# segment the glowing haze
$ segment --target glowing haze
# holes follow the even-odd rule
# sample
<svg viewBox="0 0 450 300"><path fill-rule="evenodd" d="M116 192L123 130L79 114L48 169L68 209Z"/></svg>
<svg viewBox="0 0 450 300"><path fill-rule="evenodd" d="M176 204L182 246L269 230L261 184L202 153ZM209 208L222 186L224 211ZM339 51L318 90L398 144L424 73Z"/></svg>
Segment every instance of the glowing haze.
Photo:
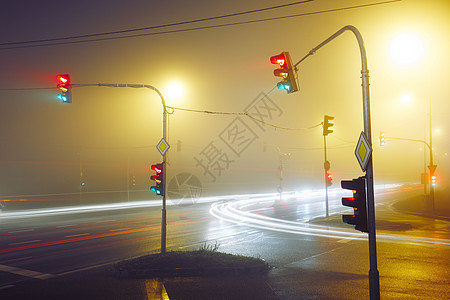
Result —
<svg viewBox="0 0 450 300"><path fill-rule="evenodd" d="M26 7L13 1L1 9L0 18L0 196L79 192L81 179L85 181L84 191L124 191L130 187L130 178L135 178L133 189L148 192L150 185L150 165L161 162L161 156L155 147L162 137L161 101L156 93L147 89L73 86L71 104L57 101L56 74L69 74L73 84L120 83L151 84L163 91L169 105L186 109L170 111L168 126L168 179L182 173L191 173L200 180L204 195L276 192L281 185L284 191L323 187L323 140L321 123L325 114L335 117L333 131L327 138L327 154L335 188L341 180L363 175L353 152L362 128L361 61L357 42L350 32L344 34L298 65L299 92L289 94L274 87L280 79L272 74L276 66L270 63L271 56L288 50L295 63L321 42L344 26L353 24L361 32L366 46L370 79L373 154L376 183L419 182L424 165L424 144L387 139L393 137L429 140L429 121L430 101L433 128L441 131L432 135L438 179L448 182L450 163L449 154L450 108L448 79L450 75L450 2L442 0L423 1L410 0L353 8L378 1L314 1L287 7L217 19L211 18L275 6L273 1L207 1L101 1L65 1L56 6L40 1L30 1ZM20 48L8 49L6 43L101 33L205 19L211 20L131 33L125 33L102 37L122 37L117 39L78 43L95 37L63 40L64 44L39 47L16 44ZM386 134L386 146L380 147L378 140L381 130ZM245 111L250 112L255 119L239 114Z"/></svg>

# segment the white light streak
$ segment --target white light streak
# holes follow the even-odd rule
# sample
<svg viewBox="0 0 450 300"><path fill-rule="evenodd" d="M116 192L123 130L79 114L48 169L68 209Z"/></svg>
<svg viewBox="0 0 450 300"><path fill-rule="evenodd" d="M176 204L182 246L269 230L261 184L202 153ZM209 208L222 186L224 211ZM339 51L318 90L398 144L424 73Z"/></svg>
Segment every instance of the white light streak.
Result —
<svg viewBox="0 0 450 300"><path fill-rule="evenodd" d="M348 242L351 240L363 240L367 239L367 234L358 232L352 228L346 229L312 224L308 221L323 215L323 208L317 210L313 214L314 210L306 211L306 216L299 221L292 221L269 217L257 214L253 211L247 211L243 209L262 204L260 203L267 203L267 196L262 198L256 197L249 199L237 200L225 202L219 202L211 204L210 213L216 218L243 226L247 226L260 229L293 234L315 236L339 239L339 242ZM410 236L385 233L377 234L378 241L401 242L405 242L417 244L450 245L450 240ZM387 188L397 187L399 185L385 185L382 187ZM280 198L278 194L273 196L273 201ZM314 202L314 198L310 198L309 203ZM334 215L338 212L334 210Z"/></svg>

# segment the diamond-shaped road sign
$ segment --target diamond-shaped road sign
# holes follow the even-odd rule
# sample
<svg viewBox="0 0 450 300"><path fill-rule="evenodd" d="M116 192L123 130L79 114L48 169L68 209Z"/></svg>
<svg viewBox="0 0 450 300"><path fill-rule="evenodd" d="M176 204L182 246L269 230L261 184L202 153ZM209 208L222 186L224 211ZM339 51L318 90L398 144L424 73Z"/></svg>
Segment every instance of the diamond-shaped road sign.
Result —
<svg viewBox="0 0 450 300"><path fill-rule="evenodd" d="M437 167L437 165L432 164L434 165L429 165L428 167L430 171L430 174L433 175Z"/></svg>
<svg viewBox="0 0 450 300"><path fill-rule="evenodd" d="M355 154L358 161L362 170L362 171L366 172L367 165L373 151L367 138L363 131L361 133L355 150Z"/></svg>
<svg viewBox="0 0 450 300"><path fill-rule="evenodd" d="M164 138L162 138L159 143L158 143L156 147L158 151L159 151L162 156L164 156L167 151L170 147L170 145L166 142Z"/></svg>

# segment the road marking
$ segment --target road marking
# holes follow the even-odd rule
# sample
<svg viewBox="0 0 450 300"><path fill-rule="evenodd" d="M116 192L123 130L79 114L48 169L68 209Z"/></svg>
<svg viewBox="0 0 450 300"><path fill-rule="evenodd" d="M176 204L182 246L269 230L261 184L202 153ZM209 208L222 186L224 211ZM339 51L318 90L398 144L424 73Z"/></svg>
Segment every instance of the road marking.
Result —
<svg viewBox="0 0 450 300"><path fill-rule="evenodd" d="M73 270L60 273L54 276L64 276L66 275L89 270L102 267L108 265L110 265L117 262L118 261L113 261L115 262L109 262L101 264L90 266L78 269Z"/></svg>
<svg viewBox="0 0 450 300"><path fill-rule="evenodd" d="M90 235L90 233L83 233L79 234L71 235L66 236L66 238L77 237L83 236Z"/></svg>
<svg viewBox="0 0 450 300"><path fill-rule="evenodd" d="M0 264L0 271L16 274L24 276L38 279L42 279L42 280L50 278L55 277L55 275L42 273L35 271L20 268L3 265Z"/></svg>
<svg viewBox="0 0 450 300"><path fill-rule="evenodd" d="M12 243L7 244L9 245L16 245L25 244L37 242L40 242L40 240L33 240L29 241L20 242Z"/></svg>
<svg viewBox="0 0 450 300"><path fill-rule="evenodd" d="M145 284L147 293L147 299L150 300L170 300L163 283L160 280L156 279L153 279L149 280L145 280Z"/></svg>
<svg viewBox="0 0 450 300"><path fill-rule="evenodd" d="M31 258L35 258L32 256L29 256L25 257L21 257L17 258L4 261L1 262L4 264L9 264L23 261L33 259Z"/></svg>

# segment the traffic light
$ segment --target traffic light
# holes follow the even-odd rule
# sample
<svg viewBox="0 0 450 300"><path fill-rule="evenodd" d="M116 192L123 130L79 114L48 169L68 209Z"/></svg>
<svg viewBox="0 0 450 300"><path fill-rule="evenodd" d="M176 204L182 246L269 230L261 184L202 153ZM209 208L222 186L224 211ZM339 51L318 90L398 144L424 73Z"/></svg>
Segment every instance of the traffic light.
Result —
<svg viewBox="0 0 450 300"><path fill-rule="evenodd" d="M332 179L332 174L328 172L326 174L326 184L327 186L331 186L332 185L332 181L333 177Z"/></svg>
<svg viewBox="0 0 450 300"><path fill-rule="evenodd" d="M58 74L56 77L58 82L57 86L61 91L60 95L59 93L58 95L58 99L65 103L71 103L71 87L70 76L67 74Z"/></svg>
<svg viewBox="0 0 450 300"><path fill-rule="evenodd" d="M354 225L355 229L364 232L369 232L368 228L367 213L366 202L365 177L361 177L351 180L341 180L341 187L344 189L352 190L353 194L353 197L342 197L342 205L351 207L355 210L353 215L342 215L343 222L349 224Z"/></svg>
<svg viewBox="0 0 450 300"><path fill-rule="evenodd" d="M129 188L134 188L136 185L136 180L135 175L133 175L130 177Z"/></svg>
<svg viewBox="0 0 450 300"><path fill-rule="evenodd" d="M289 94L298 91L298 87L297 82L289 53L284 51L280 54L271 57L270 60L272 64L278 64L280 68L274 70L274 75L283 78L282 81L277 84L278 89L286 90Z"/></svg>
<svg viewBox="0 0 450 300"><path fill-rule="evenodd" d="M437 176L433 175L431 177L431 185L432 187L436 187L437 183L436 181L436 177Z"/></svg>
<svg viewBox="0 0 450 300"><path fill-rule="evenodd" d="M164 184L164 163L160 163L160 164L153 165L151 166L151 170L155 171L155 175L151 175L151 180L155 180L156 185L151 187L150 190L156 193L156 195L164 196L165 192Z"/></svg>
<svg viewBox="0 0 450 300"><path fill-rule="evenodd" d="M380 139L379 137L380 141L380 146L385 146L386 142L385 141L385 134L384 132L380 132Z"/></svg>
<svg viewBox="0 0 450 300"><path fill-rule="evenodd" d="M323 128L323 136L327 136L329 134L333 132L334 131L330 129L333 125L334 127L334 123L330 123L330 121L334 120L334 117L326 115L324 115Z"/></svg>

